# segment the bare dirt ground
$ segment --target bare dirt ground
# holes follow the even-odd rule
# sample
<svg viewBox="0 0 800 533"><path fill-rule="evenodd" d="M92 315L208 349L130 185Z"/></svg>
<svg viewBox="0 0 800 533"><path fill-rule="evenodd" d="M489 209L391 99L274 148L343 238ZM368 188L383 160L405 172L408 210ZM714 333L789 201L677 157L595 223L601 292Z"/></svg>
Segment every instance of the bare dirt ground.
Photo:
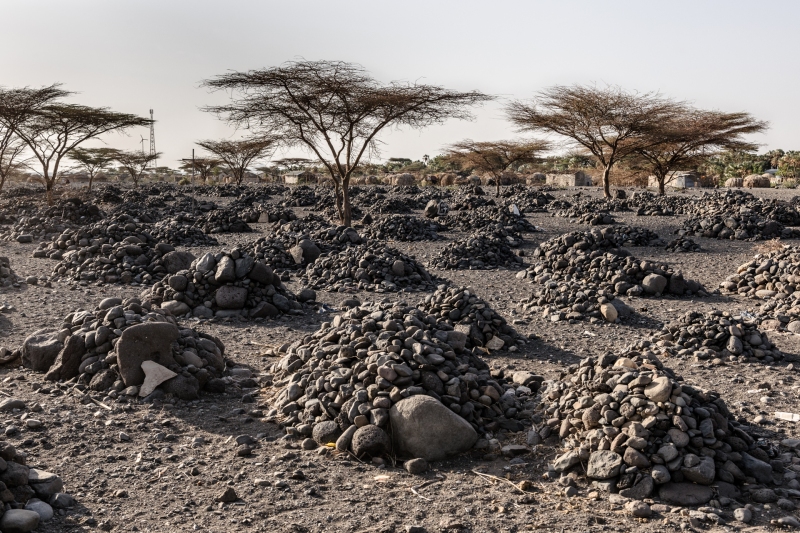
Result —
<svg viewBox="0 0 800 533"><path fill-rule="evenodd" d="M150 404L83 404L66 388L44 381L43 376L21 368L0 369L0 395L23 400L29 409L40 404L43 428L29 431L19 420L23 413L0 413L0 436L28 454L28 464L58 473L80 506L39 527L39 531L191 531L340 532L471 531L475 532L568 531L674 531L693 527L685 510L654 515L649 520L635 519L607 500L589 500L587 487L579 487L578 497L566 498L560 485L542 476L559 447L549 441L514 463L501 457L488 462L477 452L435 464L424 476L412 476L398 466L365 464L354 458L301 450L297 441L282 439L281 427L262 421L269 405L262 401L243 403L241 394L204 395L200 401ZM517 352L492 356L488 364L497 368L528 370L551 378L582 357L619 351L639 338L646 338L688 310L742 310L754 307L746 298L714 295L708 298L626 299L642 320L626 324L554 323L520 313L520 302L532 293L529 281L516 279L514 270L491 271L431 271L455 285L469 286L531 340ZM691 363L677 360L665 362L689 382L721 392L734 415L749 420L762 414L772 421L762 427L777 438L800 437L799 424L772 420L774 411L800 411L800 374L784 365ZM88 286L75 290L56 281L51 286L31 285L18 289L0 289L0 304L13 305L14 311L0 313L0 346L17 347L33 331L60 323L62 317L78 308L92 308L106 296L138 296L142 287ZM226 356L262 375L276 359L264 356L266 349L299 339L333 317L332 313L309 313L304 316L264 321L190 321L191 326L218 336L226 344ZM701 253L667 253L661 248L630 248L636 257L668 262L711 289L755 254L759 243L694 238L705 250ZM18 275L47 278L55 262L30 257L35 244L2 243L0 249ZM537 243L562 233L588 228L539 212L527 218L545 231L526 235L525 250L533 250ZM684 217L640 217L618 212L617 222L650 228L667 241ZM731 520L716 530L770 530L769 519L787 514L776 508L764 508L749 526ZM424 262L459 233L447 232L447 240L435 243L391 243ZM770 332L770 339L784 352L800 355L800 336ZM259 440L252 456L237 457L235 439L246 434ZM256 233L221 236L227 246L258 238L267 225L254 225ZM418 299L419 294L384 295L357 293L361 301L388 298ZM335 309L346 295L320 292L317 299ZM230 486L241 499L232 503L218 503L215 498ZM770 383L772 403L761 403L758 383ZM764 190L755 194L789 199L794 191ZM513 484L530 479L535 490L524 493ZM558 196L575 194L571 189L553 193ZM523 433L512 438L524 444ZM299 290L294 280L287 286Z"/></svg>

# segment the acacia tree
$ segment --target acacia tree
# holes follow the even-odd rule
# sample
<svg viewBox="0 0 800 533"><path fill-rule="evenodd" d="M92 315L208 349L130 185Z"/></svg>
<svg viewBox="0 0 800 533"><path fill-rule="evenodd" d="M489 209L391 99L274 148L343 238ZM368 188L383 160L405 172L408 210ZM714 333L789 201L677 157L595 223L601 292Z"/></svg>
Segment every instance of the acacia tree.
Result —
<svg viewBox="0 0 800 533"><path fill-rule="evenodd" d="M144 172L150 164L161 156L161 152L152 154L139 151L118 151L114 159L118 162L121 168L128 172L135 186L137 186Z"/></svg>
<svg viewBox="0 0 800 533"><path fill-rule="evenodd" d="M446 157L466 168L470 168L493 175L496 187L496 196L500 197L500 182L502 174L507 170L528 163L535 163L543 152L550 148L550 143L543 140L509 140L489 142L477 142L468 139L451 145L445 149Z"/></svg>
<svg viewBox="0 0 800 533"><path fill-rule="evenodd" d="M88 190L92 190L93 181L97 174L103 170L107 169L110 164L118 158L119 150L111 148L76 148L69 153L69 158L76 162L79 166L85 170L89 177Z"/></svg>
<svg viewBox="0 0 800 533"><path fill-rule="evenodd" d="M237 185L241 185L248 167L252 162L261 159L274 150L277 143L276 139L267 137L237 140L199 141L197 144L217 157L228 169L232 173Z"/></svg>
<svg viewBox="0 0 800 533"><path fill-rule="evenodd" d="M453 118L465 119L472 117L467 108L492 98L479 92L456 92L438 86L395 82L383 85L373 78L359 65L337 61L289 62L279 67L226 74L205 81L204 85L213 90L230 90L233 97L232 102L226 105L206 107L206 111L214 112L236 126L257 130L278 139L287 147L303 147L312 152L328 172L335 188L337 213L343 225L351 225L349 185L352 174L364 157L378 153L377 137L385 128L405 126L421 128Z"/></svg>
<svg viewBox="0 0 800 533"><path fill-rule="evenodd" d="M17 128L18 135L28 146L41 167L40 176L45 185L48 203L53 204L52 190L60 178L59 171L64 158L82 143L111 131L124 131L133 127L150 125L151 121L135 115L110 111L106 108L95 108L81 105L56 103L47 105L37 110Z"/></svg>
<svg viewBox="0 0 800 533"><path fill-rule="evenodd" d="M196 158L190 159L183 159L183 164L181 168L190 172L193 170L197 172L204 183L205 183L212 174L214 170L218 168L221 163L221 160L214 158L206 157Z"/></svg>
<svg viewBox="0 0 800 533"><path fill-rule="evenodd" d="M622 158L632 154L652 140L647 135L676 110L681 108L682 104L666 99L655 93L629 93L617 87L571 86L554 86L543 91L531 102L514 101L507 105L506 110L509 119L522 131L544 132L564 137L576 148L583 148L589 151L603 169L602 181L605 197L611 197L609 176L614 165Z"/></svg>
<svg viewBox="0 0 800 533"><path fill-rule="evenodd" d="M37 111L44 106L69 93L61 89L58 84L48 86L36 89L29 88L5 89L0 88L0 191L8 176L26 164L27 160L22 157L27 147L24 141L18 136L18 128Z"/></svg>
<svg viewBox="0 0 800 533"><path fill-rule="evenodd" d="M644 160L649 171L656 177L660 195L664 195L668 176L680 167L696 167L705 162L711 155L723 150L738 151L749 151L757 149L757 145L744 140L743 135L763 132L767 127L767 123L755 119L746 112L729 113L701 110L686 107L675 112L647 135L647 142L643 143L637 148L635 155Z"/></svg>

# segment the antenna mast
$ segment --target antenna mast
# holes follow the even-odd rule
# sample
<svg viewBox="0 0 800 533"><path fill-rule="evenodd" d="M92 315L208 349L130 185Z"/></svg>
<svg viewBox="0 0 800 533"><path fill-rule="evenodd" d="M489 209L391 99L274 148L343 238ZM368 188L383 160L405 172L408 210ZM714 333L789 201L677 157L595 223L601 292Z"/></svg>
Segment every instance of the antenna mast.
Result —
<svg viewBox="0 0 800 533"><path fill-rule="evenodd" d="M153 109L150 109L150 117L151 121L150 128L150 155L153 156L156 154L155 144L154 127L153 113ZM154 170L157 166L157 161L154 159L152 163Z"/></svg>

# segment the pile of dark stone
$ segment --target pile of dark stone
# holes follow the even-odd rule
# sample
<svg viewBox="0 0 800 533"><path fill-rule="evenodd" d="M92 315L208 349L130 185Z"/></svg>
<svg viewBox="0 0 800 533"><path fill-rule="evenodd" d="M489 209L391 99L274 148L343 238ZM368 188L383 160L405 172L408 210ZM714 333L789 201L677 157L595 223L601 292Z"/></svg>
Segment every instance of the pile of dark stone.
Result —
<svg viewBox="0 0 800 533"><path fill-rule="evenodd" d="M456 211L471 211L483 207L496 207L497 203L490 197L483 195L468 194L464 195L465 194L456 193L448 203L451 210Z"/></svg>
<svg viewBox="0 0 800 533"><path fill-rule="evenodd" d="M0 240L30 243L48 240L64 231L101 220L105 215L95 204L85 203L76 198L61 200L56 205L42 208L28 208L18 209L13 223L8 227L0 227Z"/></svg>
<svg viewBox="0 0 800 533"><path fill-rule="evenodd" d="M255 220L248 220L248 222L267 223L278 223L283 224L297 220L297 215L291 209L278 209L271 205L266 205L259 208L259 213L255 218Z"/></svg>
<svg viewBox="0 0 800 533"><path fill-rule="evenodd" d="M11 267L10 260L8 257L0 256L0 287L6 288L18 284L19 279Z"/></svg>
<svg viewBox="0 0 800 533"><path fill-rule="evenodd" d="M207 234L230 233L238 233L253 232L252 228L242 219L240 214L237 210L231 209L218 209L209 212L198 217L194 225Z"/></svg>
<svg viewBox="0 0 800 533"><path fill-rule="evenodd" d="M58 250L62 255L61 259L53 269L53 279L63 279L74 282L87 283L91 282L148 285L159 280L171 272L185 268L195 258L188 252L179 252L170 244L163 242L159 243L148 239L145 235L137 236L131 235L119 241L108 237L98 235L88 240L88 245L82 246L79 240L75 249L66 251Z"/></svg>
<svg viewBox="0 0 800 533"><path fill-rule="evenodd" d="M741 498L744 490L757 503L775 503L786 490L776 486L777 476L792 464L792 453L782 454L776 446L764 439L750 426L736 421L717 392L704 390L686 383L652 356L631 352L622 357L611 354L582 360L558 380L545 382L542 388L541 416L547 423L539 432L539 437L557 433L566 452L556 457L552 468L571 486L577 479L588 484L590 490L617 494L634 516L647 517L654 511L644 500L651 498L673 506L706 506L703 519L722 523L717 508Z"/></svg>
<svg viewBox="0 0 800 533"><path fill-rule="evenodd" d="M563 199L556 199L548 204L548 211L553 213L562 210L566 210L572 207L573 204L567 200Z"/></svg>
<svg viewBox="0 0 800 533"><path fill-rule="evenodd" d="M492 371L482 359L480 349L467 350L468 335L420 309L402 302L384 302L353 307L322 326L317 332L289 346L284 357L271 368L276 389L271 401L274 407L267 415L279 419L290 434L306 438L302 448L311 449L333 443L339 451L350 451L360 457L398 456L437 460L475 448L487 449L489 441L478 438L487 432L522 431L529 424L533 398L543 378L527 372L518 372L506 377L502 371Z"/></svg>
<svg viewBox="0 0 800 533"><path fill-rule="evenodd" d="M215 254L210 252L195 260L191 264L154 284L149 293L151 301L176 316L191 316L208 319L215 317L273 318L285 313L296 314L301 313L302 305L298 299L304 301L315 300L316 296L312 291L305 291L297 297L286 289L281 280L268 264L237 248L229 251L222 251Z"/></svg>
<svg viewBox="0 0 800 533"><path fill-rule="evenodd" d="M709 238L751 241L778 238L787 239L800 237L800 230L788 228L778 221L766 219L759 215L752 213L731 215L718 215L687 219L675 233L681 236L700 236Z"/></svg>
<svg viewBox="0 0 800 533"><path fill-rule="evenodd" d="M705 193L693 201L687 201L682 212L700 218L719 216L725 217L732 214L745 215L754 215L758 217L779 222L784 225L793 226L800 225L800 213L792 203L774 199L765 199L757 197L746 191L734 189L729 189L724 192Z"/></svg>
<svg viewBox="0 0 800 533"><path fill-rule="evenodd" d="M510 207L483 207L470 211L461 211L450 213L444 217L439 217L439 221L451 229L456 229L462 231L473 231L497 224L502 225L507 232L516 234L538 232L537 228L523 216L515 214Z"/></svg>
<svg viewBox="0 0 800 533"><path fill-rule="evenodd" d="M682 213L685 207L689 201L687 197L675 196L663 196L657 195L649 191L635 191L627 203L629 207L638 216L672 216L678 213Z"/></svg>
<svg viewBox="0 0 800 533"><path fill-rule="evenodd" d="M446 228L431 220L411 215L390 215L379 217L363 229L362 234L366 238L378 240L411 241L431 241L445 238L437 233Z"/></svg>
<svg viewBox="0 0 800 533"><path fill-rule="evenodd" d="M181 194L176 199L172 207L175 210L182 211L191 214L201 214L213 211L220 207L215 202L196 198L185 194Z"/></svg>
<svg viewBox="0 0 800 533"><path fill-rule="evenodd" d="M780 351L758 327L757 321L753 318L716 310L703 313L692 311L687 313L674 323L665 325L663 329L653 337L652 343L646 343L652 350L660 352L669 357L692 358L695 362L710 361L718 364L728 362L751 363L763 363L768 364L794 358Z"/></svg>
<svg viewBox="0 0 800 533"><path fill-rule="evenodd" d="M511 247L517 247L521 242L519 235L509 233L502 226L496 225L488 226L467 236L450 243L431 259L430 266L436 268L444 269L475 270L496 269L500 268L509 269L517 269L523 266L523 259L513 251Z"/></svg>
<svg viewBox="0 0 800 533"><path fill-rule="evenodd" d="M179 326L174 316L165 310L152 307L150 302L132 298L106 298L93 310L78 310L66 316L58 327L40 330L30 335L19 349L22 365L38 372L45 372L45 380L73 383L79 391L105 392L107 401L126 403L138 397L147 401L170 394L180 399L189 401L197 399L201 389L211 392L225 392L225 382L221 379L226 368L223 343L214 336Z"/></svg>
<svg viewBox="0 0 800 533"><path fill-rule="evenodd" d="M348 292L358 290L376 291L380 293L387 292L423 290L432 290L435 285L430 275L416 259L384 244L372 242L352 246L323 255L307 266L301 278L303 285L312 289L333 292Z"/></svg>
<svg viewBox="0 0 800 533"><path fill-rule="evenodd" d="M323 253L340 250L348 246L361 243L363 239L354 229L343 226L334 227L324 223L320 224L318 216L310 215L304 219L280 225L275 228L266 236L247 246L246 250L255 257L262 259L278 271L304 268L309 264L313 262Z"/></svg>
<svg viewBox="0 0 800 533"><path fill-rule="evenodd" d="M546 211L547 206L556 198L550 194L531 187L519 184L517 184L501 189L501 195L506 205L516 205L521 212L528 213Z"/></svg>
<svg viewBox="0 0 800 533"><path fill-rule="evenodd" d="M672 270L669 266L635 258L626 249L609 246L606 241L578 233L555 238L540 245L534 252L534 257L539 259L538 263L519 273L517 277L530 279L535 285L532 297L524 303L523 310L540 312L551 321L578 320L588 317L592 321L604 320L614 322L621 316L629 313L629 309L620 302L614 302L615 296L660 296L664 294L679 296L690 295L707 296L707 292L697 281L684 279L682 272Z"/></svg>
<svg viewBox="0 0 800 533"><path fill-rule="evenodd" d="M467 335L465 348L484 347L492 351L508 348L515 350L514 346L522 340L514 329L507 323L505 319L472 291L465 287L458 288L440 285L434 293L425 297L424 301L417 307L427 315L426 322L435 325L435 329L454 329Z"/></svg>
<svg viewBox="0 0 800 533"><path fill-rule="evenodd" d="M392 191L397 194L404 195L410 195L414 196L422 194L424 190L417 185L403 185L393 187ZM426 202L431 199L429 198L424 201Z"/></svg>
<svg viewBox="0 0 800 533"><path fill-rule="evenodd" d="M701 252L702 250L701 246L693 240L684 236L682 236L672 240L666 244L665 249L670 252L678 252L682 253L689 252Z"/></svg>
<svg viewBox="0 0 800 533"><path fill-rule="evenodd" d="M374 203L370 203L362 202L361 198L358 199L358 205L366 212L374 214L393 214L410 213L415 210L423 208L426 205L413 197L405 197L391 196L376 200Z"/></svg>
<svg viewBox="0 0 800 533"><path fill-rule="evenodd" d="M190 247L197 246L214 246L218 244L217 239L208 235L198 227L193 226L194 221L194 217L186 216L183 212L170 219L157 222L152 227L150 234L157 242L165 242L170 244Z"/></svg>
<svg viewBox="0 0 800 533"><path fill-rule="evenodd" d="M193 195L211 197L237 197L248 192L250 188L244 185L238 185L234 183L222 183L224 184L208 185L196 185L187 188Z"/></svg>
<svg viewBox="0 0 800 533"><path fill-rule="evenodd" d="M4 440L0 446L0 458L4 467L0 477L2 499L4 503L4 509L0 511L0 526L4 532L25 532L32 531L53 518L55 512L64 513L66 509L76 507L76 501L74 497L64 492L64 481L56 474L28 465L28 453L19 450L12 444ZM9 398L0 403L2 410L31 421L27 427L40 428L42 423L37 418L33 409L25 413L20 413L27 409L26 403L19 399Z"/></svg>
<svg viewBox="0 0 800 533"><path fill-rule="evenodd" d="M552 215L572 219L572 221L581 224L587 224L593 226L611 224L616 223L613 217L609 212L609 207L605 200L600 200L595 199L585 202L576 203L565 209L558 209Z"/></svg>
<svg viewBox="0 0 800 533"><path fill-rule="evenodd" d="M316 194L315 189L305 185L302 185L294 187L287 187L283 194L283 198L278 205L285 207L299 207L314 206L320 198Z"/></svg>
<svg viewBox="0 0 800 533"><path fill-rule="evenodd" d="M444 188L430 186L422 189L419 193L414 195L413 197L416 201L418 205L425 205L432 200L440 201L447 200L452 197L452 193L447 189L442 189Z"/></svg>
<svg viewBox="0 0 800 533"><path fill-rule="evenodd" d="M160 210L145 206L144 204L136 202L125 202L114 206L109 210L107 218L115 218L119 216L128 216L139 222L146 223L154 223L165 218Z"/></svg>
<svg viewBox="0 0 800 533"><path fill-rule="evenodd" d="M727 293L734 293L763 301L758 314L762 321L762 325L770 329L786 329L794 333L800 333L800 291L800 246L786 246L781 249L765 254L758 254L753 260L738 267L737 273L727 278L720 284L720 288Z"/></svg>
<svg viewBox="0 0 800 533"><path fill-rule="evenodd" d="M624 225L615 225L606 227L568 233L557 236L541 243L534 252L534 257L549 257L555 254L565 254L571 247L580 250L592 251L618 247L647 246L663 246L663 240L654 232L646 228Z"/></svg>

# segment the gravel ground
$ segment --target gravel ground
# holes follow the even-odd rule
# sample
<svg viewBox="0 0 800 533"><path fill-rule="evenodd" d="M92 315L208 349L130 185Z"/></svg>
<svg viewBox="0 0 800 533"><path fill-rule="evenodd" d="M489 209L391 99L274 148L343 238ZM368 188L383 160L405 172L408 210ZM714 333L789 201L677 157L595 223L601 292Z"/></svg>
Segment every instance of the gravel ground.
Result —
<svg viewBox="0 0 800 533"><path fill-rule="evenodd" d="M585 486L574 499L563 496L562 487L542 476L559 447L548 440L515 465L503 458L487 462L477 453L437 463L424 476L412 476L400 467L367 465L352 457L324 455L301 450L296 441L279 440L282 430L261 418L270 406L263 402L243 403L241 394L204 395L200 401L157 404L83 404L69 390L44 381L43 375L18 368L0 368L0 395L23 400L29 408L40 403L43 428L1 436L28 454L28 464L58 473L79 505L38 528L42 531L178 531L403 532L420 525L430 531L514 532L519 531L671 531L690 527L690 518L680 511L654 515L650 520L635 519L607 500L590 500ZM619 350L638 339L647 338L689 310L745 310L754 307L753 302L738 296L699 298L624 299L637 313L636 319L624 324L552 323L538 316L523 316L520 303L532 293L530 281L517 279L514 271L430 271L455 285L467 285L532 340L518 351L489 357L492 368L527 370L552 378L584 356ZM798 372L783 365L694 363L667 359L667 363L688 382L719 391L735 416L751 419L761 414L768 419L763 431L778 438L800 437L797 423L774 421L774 411L800 412ZM77 308L91 308L104 297L139 295L141 287L103 286L70 287L55 281L52 286L30 285L17 289L0 289L0 304L14 309L0 314L0 347L16 348L33 331L59 323L61 318ZM275 361L266 351L311 333L335 312L319 312L267 321L189 322L194 328L216 335L226 344L226 356L260 374ZM711 290L765 244L692 237L704 248L702 253L668 253L662 248L630 248L638 258L668 262ZM8 256L17 275L47 278L55 262L31 257L35 244L0 243L0 255ZM589 228L543 212L527 217L544 231L525 235L526 264L537 243L566 232ZM630 213L614 213L617 223L648 227L668 242L685 217L638 217ZM446 241L392 244L425 263L461 232L443 232ZM749 527L731 520L722 530L769 529L769 519L787 514L774 506L758 511ZM252 224L254 233L220 236L220 247L257 240L268 229L266 224ZM770 332L770 338L784 352L800 355L800 336ZM251 456L237 457L235 439L248 434L259 440ZM318 300L334 310L348 294L318 293ZM354 294L362 300L393 298L415 301L420 295ZM22 413L0 413L0 429L19 424ZM790 199L794 191L770 189L756 193L765 197ZM239 499L230 503L217 502L217 497L231 486ZM769 404L762 403L762 382L771 385ZM533 484L527 493L514 486L525 479ZM569 198L575 191L556 191L554 196ZM195 256L217 248L191 248ZM299 291L295 274L287 286ZM598 195L595 189L582 189L582 195ZM512 439L524 444L524 434ZM228 198L213 198L222 205ZM309 210L296 208L298 216Z"/></svg>

